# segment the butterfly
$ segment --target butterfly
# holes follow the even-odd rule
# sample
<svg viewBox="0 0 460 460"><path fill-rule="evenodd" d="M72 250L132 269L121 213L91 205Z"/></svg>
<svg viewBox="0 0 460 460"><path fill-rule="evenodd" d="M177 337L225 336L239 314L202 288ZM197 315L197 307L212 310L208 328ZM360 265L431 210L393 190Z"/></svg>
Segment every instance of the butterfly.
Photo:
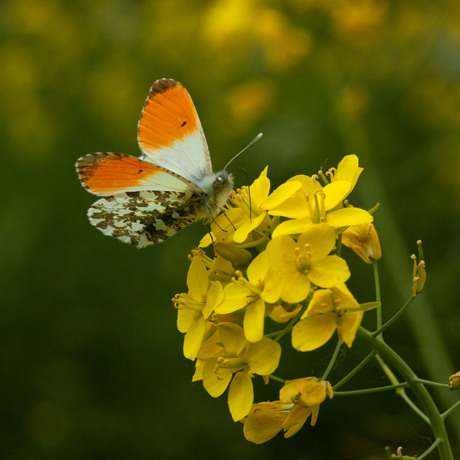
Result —
<svg viewBox="0 0 460 460"><path fill-rule="evenodd" d="M199 220L209 223L218 215L227 201L233 188L233 176L224 170L214 174L207 144L198 115L190 95L180 83L172 79L163 78L156 81L151 87L138 124L138 141L142 154L139 158L120 153L92 153L79 158L76 163L76 170L82 184L89 192L102 197L88 209L89 222L103 233L140 248L166 240L184 227Z"/></svg>

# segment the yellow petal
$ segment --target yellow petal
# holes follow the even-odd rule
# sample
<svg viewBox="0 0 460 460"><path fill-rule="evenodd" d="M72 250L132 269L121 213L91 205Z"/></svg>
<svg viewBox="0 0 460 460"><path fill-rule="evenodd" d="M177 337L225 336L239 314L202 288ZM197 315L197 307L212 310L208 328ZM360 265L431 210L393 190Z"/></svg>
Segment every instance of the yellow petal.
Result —
<svg viewBox="0 0 460 460"><path fill-rule="evenodd" d="M276 342L266 337L264 337L260 342L250 343L244 357L253 373L261 375L269 375L275 371L278 366L281 354L281 346Z"/></svg>
<svg viewBox="0 0 460 460"><path fill-rule="evenodd" d="M250 342L258 342L263 338L264 334L265 303L260 297L256 302L248 304L246 308L243 325L245 335L246 339Z"/></svg>
<svg viewBox="0 0 460 460"><path fill-rule="evenodd" d="M293 196L289 198L280 204L275 208L268 209L268 213L273 216L282 216L287 217L293 219L298 219L307 217L311 216L309 210L305 196L303 192L296 192Z"/></svg>
<svg viewBox="0 0 460 460"><path fill-rule="evenodd" d="M185 357L191 360L195 360L196 357L201 345L204 335L206 322L202 315L201 315L193 321L190 326L185 336L183 346L183 353Z"/></svg>
<svg viewBox="0 0 460 460"><path fill-rule="evenodd" d="M288 438L292 436L298 432L302 427L312 412L312 408L299 404L295 404L290 413L283 423L283 428L285 431L284 437Z"/></svg>
<svg viewBox="0 0 460 460"><path fill-rule="evenodd" d="M314 263L314 264L308 273L308 276L312 283L324 288L333 287L345 282L350 276L350 272L345 260L335 255L329 256Z"/></svg>
<svg viewBox="0 0 460 460"><path fill-rule="evenodd" d="M203 385L206 390L212 397L216 398L220 396L226 389L232 378L232 374L230 374L223 376L217 374L216 372L217 358L213 358L206 361L203 368L202 379L203 377Z"/></svg>
<svg viewBox="0 0 460 460"><path fill-rule="evenodd" d="M270 265L275 267L279 272L289 272L295 269L295 256L296 244L292 237L288 235L282 235L278 237L274 237L268 244L266 250Z"/></svg>
<svg viewBox="0 0 460 460"><path fill-rule="evenodd" d="M301 183L297 181L290 181L282 184L276 189L265 199L261 205L261 209L268 210L274 208L278 206L292 196L296 191L300 189Z"/></svg>
<svg viewBox="0 0 460 460"><path fill-rule="evenodd" d="M332 336L336 328L336 315L331 313L329 314L310 316L298 322L294 327L292 331L292 344L294 348L300 351L309 351L317 349L326 343Z"/></svg>
<svg viewBox="0 0 460 460"><path fill-rule="evenodd" d="M301 219L294 219L283 222L277 226L273 232L272 237L275 238L282 235L298 234L302 233L315 224L313 222L309 217Z"/></svg>
<svg viewBox="0 0 460 460"><path fill-rule="evenodd" d="M268 303L274 304L280 299L282 288L282 286L279 272L275 268L270 267L265 278L264 283L264 287L261 296L264 301Z"/></svg>
<svg viewBox="0 0 460 460"><path fill-rule="evenodd" d="M258 227L263 221L267 213L263 212L259 215L250 219L246 220L242 225L238 227L236 231L234 232L233 237L234 242L239 243L243 243L248 237L249 233Z"/></svg>
<svg viewBox="0 0 460 460"><path fill-rule="evenodd" d="M270 181L267 177L268 166L264 168L264 169L258 178L251 184L250 189L250 194L252 203L255 208L258 209L260 205L267 197L269 193L270 187Z"/></svg>
<svg viewBox="0 0 460 460"><path fill-rule="evenodd" d="M312 255L316 258L325 257L330 253L335 246L336 240L333 228L327 224L323 223L314 225L299 236L297 244L301 249L307 244L310 244Z"/></svg>
<svg viewBox="0 0 460 460"><path fill-rule="evenodd" d="M349 313L347 312L342 318L342 324L338 328L338 332L342 339L346 344L350 348L356 336L357 331L361 323L364 312L357 312Z"/></svg>
<svg viewBox="0 0 460 460"><path fill-rule="evenodd" d="M322 383L315 379L311 379L305 384L301 390L300 400L307 406L313 406L320 405L326 398L326 390Z"/></svg>
<svg viewBox="0 0 460 460"><path fill-rule="evenodd" d="M253 259L249 266L247 270L247 277L251 284L255 285L259 284L261 280L264 280L269 268L268 256L266 252L262 252Z"/></svg>
<svg viewBox="0 0 460 460"><path fill-rule="evenodd" d="M196 311L185 309L179 309L177 313L177 326L178 330L182 333L186 333L188 330L196 314Z"/></svg>
<svg viewBox="0 0 460 460"><path fill-rule="evenodd" d="M311 377L307 378L300 378L286 381L284 385L280 390L280 400L284 403L288 403L293 402L297 400L302 390L312 379Z"/></svg>
<svg viewBox="0 0 460 460"><path fill-rule="evenodd" d="M194 300L198 301L202 301L205 294L206 294L208 287L208 276L206 268L203 262L200 258L196 256L192 259L187 276L187 285L189 289L189 293Z"/></svg>
<svg viewBox="0 0 460 460"><path fill-rule="evenodd" d="M269 317L274 321L278 323L284 323L295 317L302 307L302 305L298 304L292 311L288 310L282 305L276 305L273 310L270 314Z"/></svg>
<svg viewBox="0 0 460 460"><path fill-rule="evenodd" d="M285 276L282 275L282 286L281 297L285 302L295 304L301 302L306 299L310 291L311 287L311 283L308 277L298 272L293 273Z"/></svg>
<svg viewBox="0 0 460 460"><path fill-rule="evenodd" d="M339 209L326 214L326 222L334 228L347 227L352 225L356 225L364 223L373 221L373 216L367 211L360 208L353 207L349 206L349 207Z"/></svg>
<svg viewBox="0 0 460 460"><path fill-rule="evenodd" d="M211 314L216 307L223 301L224 295L222 285L219 281L213 281L210 285L207 295L206 304L202 311L202 314L205 319L208 319Z"/></svg>
<svg viewBox="0 0 460 460"><path fill-rule="evenodd" d="M249 412L252 406L254 398L253 385L249 372L243 371L235 374L229 388L228 401L230 412L234 421L242 420Z"/></svg>
<svg viewBox="0 0 460 460"><path fill-rule="evenodd" d="M203 370L205 363L205 361L201 360L198 359L195 363L195 372L192 378L192 382L202 380L203 376Z"/></svg>
<svg viewBox="0 0 460 460"><path fill-rule="evenodd" d="M335 179L338 180L345 180L350 181L353 189L363 169L362 167L359 167L359 158L355 155L347 155L342 159L337 168Z"/></svg>
<svg viewBox="0 0 460 460"><path fill-rule="evenodd" d="M225 286L223 291L224 297L222 302L215 308L215 312L219 314L227 314L238 310L245 307L248 303L247 296L252 293L244 284L231 282Z"/></svg>
<svg viewBox="0 0 460 460"><path fill-rule="evenodd" d="M342 202L352 189L350 181L334 181L323 188L325 195L325 209L328 210L335 208L338 204Z"/></svg>
<svg viewBox="0 0 460 460"><path fill-rule="evenodd" d="M261 444L271 439L281 431L283 423L288 413L285 409L286 405L277 401L272 402L264 402L253 405L249 414L244 423L244 427L243 431L244 435L247 440L256 444Z"/></svg>
<svg viewBox="0 0 460 460"><path fill-rule="evenodd" d="M247 345L248 343L245 338L243 328L237 324L232 323L228 322L219 323L216 327L220 337L223 345L226 351L230 355L236 355L238 356Z"/></svg>

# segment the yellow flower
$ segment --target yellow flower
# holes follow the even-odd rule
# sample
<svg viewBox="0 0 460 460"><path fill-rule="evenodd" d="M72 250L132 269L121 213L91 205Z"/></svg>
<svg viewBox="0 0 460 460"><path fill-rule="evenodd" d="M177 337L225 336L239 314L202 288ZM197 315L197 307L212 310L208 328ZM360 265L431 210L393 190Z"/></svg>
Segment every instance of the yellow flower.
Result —
<svg viewBox="0 0 460 460"><path fill-rule="evenodd" d="M291 410L289 415L283 423L283 428L285 431L285 437L287 438L297 433L311 414L311 426L315 425L317 420L320 404L325 400L327 395L331 399L333 396L333 391L329 382L318 379L314 377L307 378L302 378L286 382L284 386L280 391L280 400L285 403L291 402L295 404Z"/></svg>
<svg viewBox="0 0 460 460"><path fill-rule="evenodd" d="M287 235L282 235L271 240L267 246L267 251L270 263L279 271L282 286L281 297L285 302L292 303L302 302L308 295L313 284L320 287L331 287L345 282L349 278L350 273L346 262L338 256L329 254L335 246L335 238L333 229L326 224L320 224L309 229L300 236L297 242L291 237Z"/></svg>
<svg viewBox="0 0 460 460"><path fill-rule="evenodd" d="M332 336L336 330L341 340L351 347L362 319L363 311L360 306L346 286L342 285L329 289L323 289L315 291L308 307L301 319L294 327L292 331L292 344L294 348L300 351L310 351L318 348L325 344ZM379 306L376 303L374 307Z"/></svg>
<svg viewBox="0 0 460 460"><path fill-rule="evenodd" d="M278 366L281 353L281 347L277 342L265 337L260 342L250 343L245 339L243 330L239 325L232 323L219 323L216 327L217 331L212 337L203 343L203 349L198 353L197 370L193 379L194 381L202 379L204 388L213 397L219 397L229 385L228 401L229 407L233 420L238 421L245 417L250 411L254 397L252 381L254 374L265 376L274 372Z"/></svg>
<svg viewBox="0 0 460 460"><path fill-rule="evenodd" d="M380 243L378 235L374 225L371 223L362 223L364 224L355 225L348 227L342 234L342 242L345 246L349 247L368 264L370 264L380 259L382 255Z"/></svg>
<svg viewBox="0 0 460 460"><path fill-rule="evenodd" d="M288 181L294 181L302 184L299 190L288 199L270 209L269 214L287 217L291 219L281 223L273 232L273 237L285 234L300 234L315 224L326 223L336 229L373 221L373 217L368 211L350 206L343 207L343 202L353 189L362 170L358 165L358 158L354 155L347 155L340 163L337 170L331 168L326 174L330 176L330 181L323 188L315 178L302 175L295 176ZM327 181L326 175L322 174L323 179Z"/></svg>
<svg viewBox="0 0 460 460"><path fill-rule="evenodd" d="M289 438L298 432L311 415L311 425L314 426L318 416L320 404L328 397L333 398L333 391L330 383L313 377L287 381L280 391L280 400L271 402L263 402L253 405L244 423L244 434L246 439L257 444L265 442L273 438L279 431L284 430L284 437Z"/></svg>
<svg viewBox="0 0 460 460"><path fill-rule="evenodd" d="M206 329L206 322L211 315L214 309L223 299L223 291L221 283L217 281L210 282L208 278L208 272L203 261L198 255L193 258L188 271L187 280L188 293L177 294L173 300L178 311L177 322L178 331L185 333L183 348L184 356L189 359L194 360L201 345Z"/></svg>
<svg viewBox="0 0 460 460"><path fill-rule="evenodd" d="M277 206L288 198L300 188L301 184L295 181L284 183L270 194L270 181L267 176L267 166L250 187L244 187L231 195L230 204L225 210L211 225L212 235L208 235L202 239L199 246L204 247L214 241L219 242L244 244L248 246L254 246L259 244L269 236L271 221L267 210ZM248 241L251 232L255 233Z"/></svg>
<svg viewBox="0 0 460 460"><path fill-rule="evenodd" d="M276 401L261 402L253 405L247 417L244 421L244 426L243 431L244 435L247 440L256 444L261 444L268 441L277 435L283 428L283 424L294 404L292 403L282 403L280 400Z"/></svg>
<svg viewBox="0 0 460 460"><path fill-rule="evenodd" d="M246 339L251 342L255 342L259 341L263 338L264 330L264 320L266 312L266 303L272 304L278 301L281 290L278 273L269 265L267 254L262 252L252 261L247 270L248 281L244 278L241 272L237 272L238 278L224 287L224 299L215 310L216 314L229 314L241 309L245 308L243 326Z"/></svg>

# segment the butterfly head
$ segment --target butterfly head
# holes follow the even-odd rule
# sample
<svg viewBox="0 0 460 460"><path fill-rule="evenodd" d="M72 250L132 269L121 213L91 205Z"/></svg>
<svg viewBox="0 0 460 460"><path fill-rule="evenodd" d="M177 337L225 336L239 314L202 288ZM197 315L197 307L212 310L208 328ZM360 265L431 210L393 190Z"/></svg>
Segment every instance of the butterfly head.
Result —
<svg viewBox="0 0 460 460"><path fill-rule="evenodd" d="M207 175L201 180L199 184L203 191L199 208L201 216L207 222L211 222L217 214L221 212L223 207L226 203L233 189L234 181L233 176L224 170L219 172Z"/></svg>

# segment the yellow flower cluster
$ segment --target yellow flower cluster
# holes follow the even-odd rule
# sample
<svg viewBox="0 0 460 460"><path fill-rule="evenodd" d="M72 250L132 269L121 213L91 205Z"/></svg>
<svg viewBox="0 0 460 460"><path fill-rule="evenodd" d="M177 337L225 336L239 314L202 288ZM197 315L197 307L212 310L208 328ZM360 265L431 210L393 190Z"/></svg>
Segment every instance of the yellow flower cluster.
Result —
<svg viewBox="0 0 460 460"><path fill-rule="evenodd" d="M381 253L377 235L372 224L373 218L368 211L348 205L346 198L354 187L362 170L355 155L344 157L337 168L313 176L297 175L271 192L266 167L252 185L233 193L224 211L211 225L211 231L200 241L200 248L193 251L187 278L188 293L176 294L173 300L178 311L177 324L179 331L185 334L183 351L186 358L197 362L193 381L202 380L204 388L213 398L222 395L229 386L228 403L233 420L245 422L244 432L247 439L257 443L264 442L283 429L287 438L297 432L311 414L312 425L316 421L320 403L334 394L329 383L310 376L285 382L278 401L254 404L253 378L259 374L266 383L278 366L282 350L278 341L285 332L266 334L267 324L288 323L286 332L291 332L292 346L299 351L309 351L321 347L337 332L340 341L351 347L365 310L373 308L370 304L359 305L345 284L351 274L346 262L337 252L338 240L350 247L368 263L378 259ZM213 250L210 258L203 249L211 245Z"/></svg>

